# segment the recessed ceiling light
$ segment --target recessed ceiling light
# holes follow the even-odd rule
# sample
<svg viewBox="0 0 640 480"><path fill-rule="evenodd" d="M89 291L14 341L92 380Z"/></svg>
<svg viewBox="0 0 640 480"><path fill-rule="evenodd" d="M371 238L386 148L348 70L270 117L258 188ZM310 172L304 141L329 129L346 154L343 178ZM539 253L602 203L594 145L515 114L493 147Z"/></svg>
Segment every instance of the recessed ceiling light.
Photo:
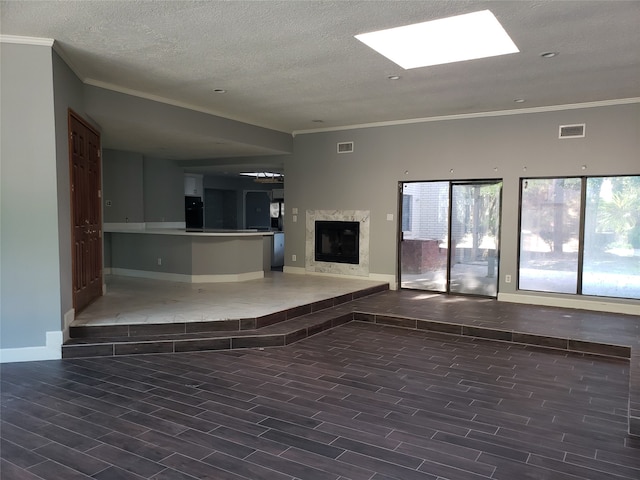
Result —
<svg viewBox="0 0 640 480"><path fill-rule="evenodd" d="M522 98L518 98L513 101L516 103L524 103L526 100Z"/></svg>
<svg viewBox="0 0 640 480"><path fill-rule="evenodd" d="M552 58L557 56L558 54L559 56L559 52L544 52L539 55L543 58Z"/></svg>
<svg viewBox="0 0 640 480"><path fill-rule="evenodd" d="M401 77L398 75L389 75L387 78L390 80L399 80Z"/></svg>
<svg viewBox="0 0 640 480"><path fill-rule="evenodd" d="M217 88L213 90L213 92L218 94L222 94L226 93L226 90L224 89Z"/></svg>
<svg viewBox="0 0 640 480"><path fill-rule="evenodd" d="M488 57L519 52L517 47L489 9L477 12L395 28L362 34L354 36L359 40L405 69L409 69Z"/></svg>

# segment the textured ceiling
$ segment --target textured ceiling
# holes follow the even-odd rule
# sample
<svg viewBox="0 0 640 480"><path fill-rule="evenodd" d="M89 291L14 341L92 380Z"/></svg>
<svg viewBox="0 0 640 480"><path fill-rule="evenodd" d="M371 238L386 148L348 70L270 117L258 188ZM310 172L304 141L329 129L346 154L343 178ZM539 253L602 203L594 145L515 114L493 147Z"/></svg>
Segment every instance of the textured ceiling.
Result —
<svg viewBox="0 0 640 480"><path fill-rule="evenodd" d="M640 97L640 1L413 1L101 1L56 1L0 1L1 34L51 38L83 82L127 92L136 92L263 127L289 132L398 120ZM354 38L355 34L476 11L490 8L521 51L516 54L404 71ZM101 124L110 143L125 142L126 134ZM192 147L194 158L224 156L209 144L206 151ZM181 146L179 137L162 146L170 152ZM556 58L542 59L540 52L559 51ZM256 154L238 147L231 155ZM391 81L386 77L400 74L401 80ZM212 93L218 88L227 90L226 94ZM524 98L526 103L513 103L515 98Z"/></svg>

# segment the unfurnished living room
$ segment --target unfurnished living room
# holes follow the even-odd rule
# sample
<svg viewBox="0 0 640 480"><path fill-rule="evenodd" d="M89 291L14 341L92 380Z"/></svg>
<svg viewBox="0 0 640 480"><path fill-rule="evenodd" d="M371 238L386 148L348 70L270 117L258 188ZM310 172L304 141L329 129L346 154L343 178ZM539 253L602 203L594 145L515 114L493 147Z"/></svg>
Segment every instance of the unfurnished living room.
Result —
<svg viewBox="0 0 640 480"><path fill-rule="evenodd" d="M0 475L1 479L446 480L606 480L640 479L640 1L354 1L0 0Z"/></svg>

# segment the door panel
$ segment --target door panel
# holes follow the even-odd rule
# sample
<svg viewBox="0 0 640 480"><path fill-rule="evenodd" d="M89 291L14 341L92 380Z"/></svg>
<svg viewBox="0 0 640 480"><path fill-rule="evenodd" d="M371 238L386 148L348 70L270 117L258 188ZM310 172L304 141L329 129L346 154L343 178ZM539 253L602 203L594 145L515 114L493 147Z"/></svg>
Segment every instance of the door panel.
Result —
<svg viewBox="0 0 640 480"><path fill-rule="evenodd" d="M450 293L462 293L496 297L497 293L497 268L500 201L500 184L483 184L475 182L467 184L453 184L451 199L452 208L451 213L450 288Z"/></svg>
<svg viewBox="0 0 640 480"><path fill-rule="evenodd" d="M448 242L447 236L449 221L449 182L415 182L402 185L402 238L400 247L401 253L401 287L415 289L443 292L447 291Z"/></svg>
<svg viewBox="0 0 640 480"><path fill-rule="evenodd" d="M401 208L402 228L400 246L400 288L407 288L450 293L469 294L496 297L497 293L497 279L501 181L448 182L414 182L401 184Z"/></svg>
<svg viewBox="0 0 640 480"><path fill-rule="evenodd" d="M101 192L100 139L98 134L73 112L69 112L71 191L73 263L73 300L76 314L102 294L102 251Z"/></svg>

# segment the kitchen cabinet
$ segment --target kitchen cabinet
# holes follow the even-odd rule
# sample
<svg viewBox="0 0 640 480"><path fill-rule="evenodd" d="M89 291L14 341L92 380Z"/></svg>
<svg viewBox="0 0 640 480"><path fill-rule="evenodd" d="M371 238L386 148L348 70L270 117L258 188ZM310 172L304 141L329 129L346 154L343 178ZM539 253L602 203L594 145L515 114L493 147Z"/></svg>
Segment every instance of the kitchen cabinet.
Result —
<svg viewBox="0 0 640 480"><path fill-rule="evenodd" d="M184 174L184 190L185 196L192 196L203 197L203 175L195 174Z"/></svg>

